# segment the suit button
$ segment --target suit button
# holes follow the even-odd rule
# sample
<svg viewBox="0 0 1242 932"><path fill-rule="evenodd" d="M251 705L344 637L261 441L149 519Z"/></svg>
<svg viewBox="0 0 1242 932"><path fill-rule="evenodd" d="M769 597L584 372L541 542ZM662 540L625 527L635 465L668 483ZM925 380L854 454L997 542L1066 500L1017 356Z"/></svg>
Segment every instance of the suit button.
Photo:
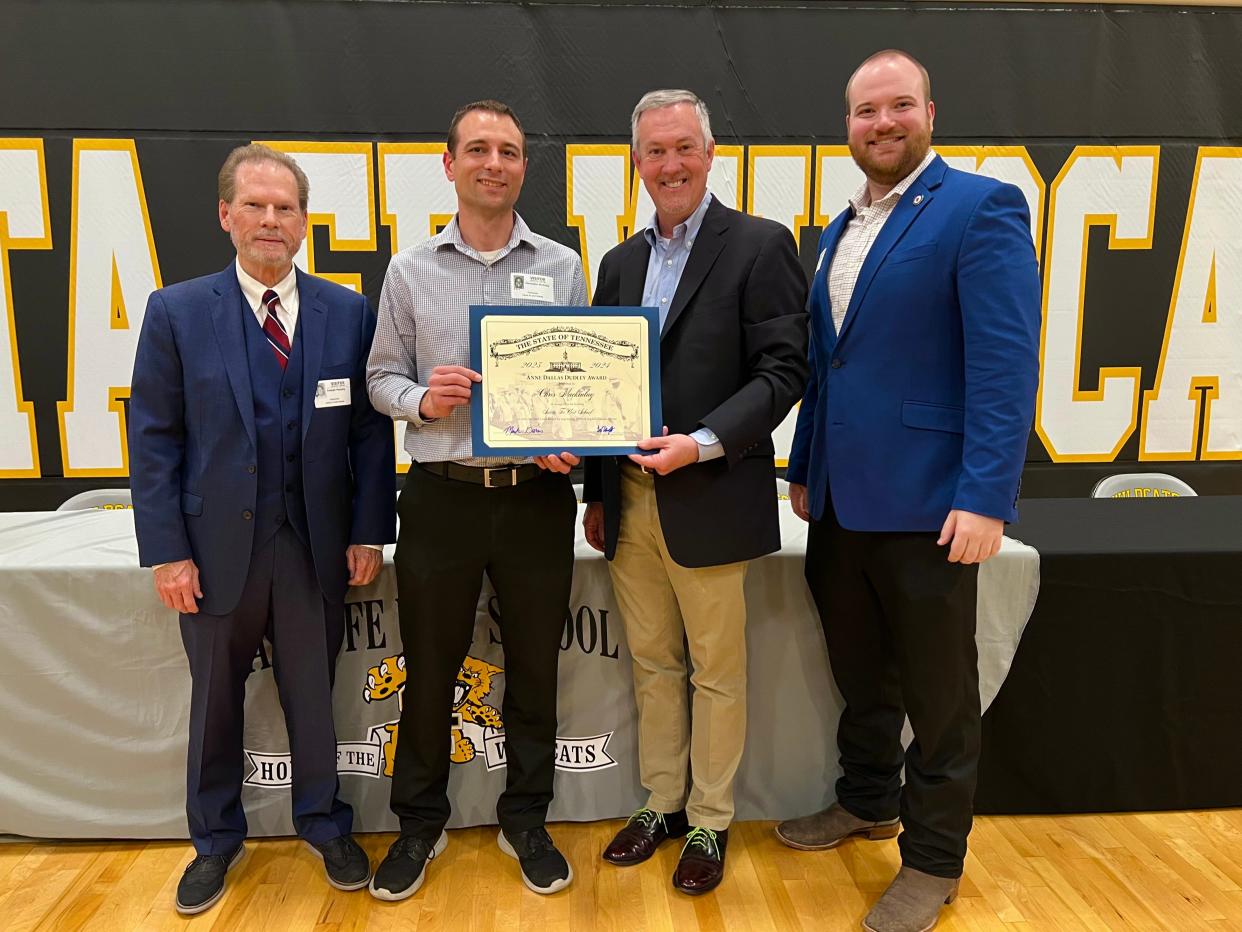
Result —
<svg viewBox="0 0 1242 932"><path fill-rule="evenodd" d="M293 393L291 389L283 389L283 397L287 398L292 397Z"/></svg>
<svg viewBox="0 0 1242 932"><path fill-rule="evenodd" d="M288 430L294 430L296 426L296 420L289 420L286 425Z"/></svg>
<svg viewBox="0 0 1242 932"><path fill-rule="evenodd" d="M286 455L286 461L292 463L295 459L295 455L291 453Z"/></svg>
<svg viewBox="0 0 1242 932"><path fill-rule="evenodd" d="M247 472L250 474L256 474L256 467L253 463L247 466Z"/></svg>
<svg viewBox="0 0 1242 932"><path fill-rule="evenodd" d="M244 520L251 520L253 517L253 512L248 509L242 511L242 516Z"/></svg>
<svg viewBox="0 0 1242 932"><path fill-rule="evenodd" d="M836 369L840 369L843 365L843 361L839 358L834 358L831 362L831 368Z"/></svg>
<svg viewBox="0 0 1242 932"><path fill-rule="evenodd" d="M286 484L285 489L286 492L293 492L294 490L294 485L292 484Z"/></svg>

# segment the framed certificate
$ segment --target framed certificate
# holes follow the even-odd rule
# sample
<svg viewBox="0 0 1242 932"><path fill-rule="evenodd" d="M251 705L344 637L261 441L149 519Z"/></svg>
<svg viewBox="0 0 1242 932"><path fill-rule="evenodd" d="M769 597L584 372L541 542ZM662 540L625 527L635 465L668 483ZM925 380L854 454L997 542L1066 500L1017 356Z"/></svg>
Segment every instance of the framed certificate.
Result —
<svg viewBox="0 0 1242 932"><path fill-rule="evenodd" d="M483 376L471 396L473 452L477 456L529 456L566 451L581 455L638 453L637 441L660 433L661 416L658 312L652 308L615 307L601 308L539 306L470 306L470 365Z"/></svg>

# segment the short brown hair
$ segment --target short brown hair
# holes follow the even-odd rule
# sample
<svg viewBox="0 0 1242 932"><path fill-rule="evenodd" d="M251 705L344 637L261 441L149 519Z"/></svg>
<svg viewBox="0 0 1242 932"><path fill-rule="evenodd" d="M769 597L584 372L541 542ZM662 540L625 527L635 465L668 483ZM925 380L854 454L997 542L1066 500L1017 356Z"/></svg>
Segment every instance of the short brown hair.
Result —
<svg viewBox="0 0 1242 932"><path fill-rule="evenodd" d="M466 104L459 108L454 115L449 126L447 138L447 150L454 155L458 139L457 129L460 122L468 113L476 111L486 111L510 118L518 130L522 138L522 155L526 156L526 137L520 121L514 111L508 105L493 99L484 99Z"/></svg>
<svg viewBox="0 0 1242 932"><path fill-rule="evenodd" d="M309 179L291 155L261 144L253 143L248 145L237 147L230 152L219 172L218 179L218 195L220 200L229 203L233 201L235 195L237 170L244 162L272 162L287 168L295 178L298 194L299 205L303 214L307 212L309 193Z"/></svg>
<svg viewBox="0 0 1242 932"><path fill-rule="evenodd" d="M885 49L871 55L858 65L847 81L845 88L845 95L846 113L850 113L850 102L849 93L853 80L864 67L875 61L886 58L898 58L907 60L915 66L921 74L924 94L924 105L931 100L930 77L926 68L910 53L897 49Z"/></svg>

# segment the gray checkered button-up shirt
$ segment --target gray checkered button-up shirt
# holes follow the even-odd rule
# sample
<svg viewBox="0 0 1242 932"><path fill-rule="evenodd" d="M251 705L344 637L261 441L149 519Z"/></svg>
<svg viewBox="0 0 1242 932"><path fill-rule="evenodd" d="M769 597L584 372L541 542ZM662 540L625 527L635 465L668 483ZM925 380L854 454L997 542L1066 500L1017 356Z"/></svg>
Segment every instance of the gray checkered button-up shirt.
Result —
<svg viewBox="0 0 1242 932"><path fill-rule="evenodd" d="M368 390L374 408L396 419L409 421L404 446L415 462L454 461L468 465L491 466L530 460L472 456L470 405L457 406L448 417L426 421L419 416L419 406L434 367L454 364L469 368L469 306L474 305L540 305L536 300L512 297L512 275L530 273L552 277L554 285L553 305L586 306L588 301L581 261L573 250L532 232L516 212L513 235L492 264L462 240L456 216L441 233L425 242L400 251L390 261L379 303L378 322L367 369Z"/></svg>
<svg viewBox="0 0 1242 932"><path fill-rule="evenodd" d="M881 229L907 190L937 155L930 148L924 158L916 168L896 185L886 196L872 203L869 198L867 182L863 184L849 200L855 215L848 223L839 240L828 275L829 298L835 330L839 333L863 264Z"/></svg>

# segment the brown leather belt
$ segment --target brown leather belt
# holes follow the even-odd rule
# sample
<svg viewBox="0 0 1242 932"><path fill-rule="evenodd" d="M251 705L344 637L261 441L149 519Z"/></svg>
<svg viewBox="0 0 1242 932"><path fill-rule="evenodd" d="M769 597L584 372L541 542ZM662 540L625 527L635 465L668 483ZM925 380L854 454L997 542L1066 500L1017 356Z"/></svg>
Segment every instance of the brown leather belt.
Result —
<svg viewBox="0 0 1242 932"><path fill-rule="evenodd" d="M439 462L415 463L419 468L434 475L444 478L481 485L486 488L500 488L513 486L519 483L539 476L543 471L534 463L505 465L496 467L485 467L469 466L449 461Z"/></svg>

